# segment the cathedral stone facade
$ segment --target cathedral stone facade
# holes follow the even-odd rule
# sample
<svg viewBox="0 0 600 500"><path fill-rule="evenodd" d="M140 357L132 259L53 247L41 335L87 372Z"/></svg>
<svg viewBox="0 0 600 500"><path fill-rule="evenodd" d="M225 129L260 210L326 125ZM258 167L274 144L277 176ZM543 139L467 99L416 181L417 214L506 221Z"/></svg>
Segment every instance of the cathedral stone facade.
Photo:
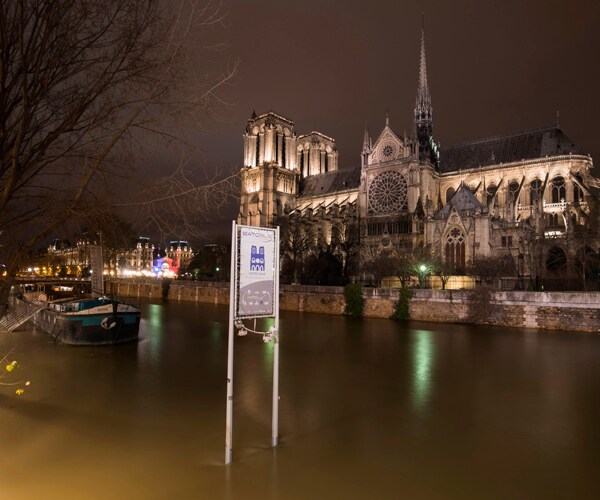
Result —
<svg viewBox="0 0 600 500"><path fill-rule="evenodd" d="M242 224L268 226L292 216L301 221L313 252L348 238L348 227L356 227L361 265L371 262L383 255L400 257L420 246L458 272L462 272L479 259L511 256L520 274L544 274L533 269L540 264L552 272L573 270L577 256L583 253L598 255L598 180L591 175L592 159L578 148L557 125L551 127L477 140L440 148L433 137L433 109L427 81L424 35L422 31L420 64L413 133L409 136L396 133L386 115L384 130L373 136L365 129L360 164L354 168L338 168L338 153L335 140L319 132L297 133L294 121L272 112L252 116L248 121L244 138L244 165L241 172L242 188L238 222Z"/></svg>

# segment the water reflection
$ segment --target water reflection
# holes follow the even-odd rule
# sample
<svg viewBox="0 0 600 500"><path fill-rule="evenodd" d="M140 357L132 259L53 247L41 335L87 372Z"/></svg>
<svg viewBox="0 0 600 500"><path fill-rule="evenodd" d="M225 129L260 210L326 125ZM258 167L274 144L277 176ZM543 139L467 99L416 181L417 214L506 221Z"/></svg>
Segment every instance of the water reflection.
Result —
<svg viewBox="0 0 600 500"><path fill-rule="evenodd" d="M142 317L140 328L140 338L139 349L144 352L151 360L157 361L160 354L163 338L163 304L148 304L145 310L146 314Z"/></svg>
<svg viewBox="0 0 600 500"><path fill-rule="evenodd" d="M600 416L600 336L385 321L283 312L281 326L280 418L281 446L274 452L270 447L273 346L256 335L235 338L234 427L234 465L223 467L228 307L174 303L144 304L140 343L116 348L80 349L54 345L48 338L30 330L0 336L0 354L16 347L19 362L33 386L20 398L0 389L0 474L2 478L2 498L126 498L130 500L173 498L245 499L264 498L424 499L471 498L599 498L600 436L596 429ZM257 329L266 330L272 323L257 323Z"/></svg>
<svg viewBox="0 0 600 500"><path fill-rule="evenodd" d="M433 332L425 330L416 330L412 335L412 363L412 401L415 411L420 413L424 411L429 400L431 388L431 382L434 359L434 355Z"/></svg>

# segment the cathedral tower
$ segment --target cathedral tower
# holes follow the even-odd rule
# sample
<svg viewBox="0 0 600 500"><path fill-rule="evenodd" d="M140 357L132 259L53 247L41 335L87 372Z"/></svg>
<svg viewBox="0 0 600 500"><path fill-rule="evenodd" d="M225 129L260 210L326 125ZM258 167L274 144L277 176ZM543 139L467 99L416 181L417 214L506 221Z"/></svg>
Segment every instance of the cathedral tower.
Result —
<svg viewBox="0 0 600 500"><path fill-rule="evenodd" d="M270 226L274 218L293 208L297 193L299 172L297 166L297 139L292 121L273 112L257 115L254 111L247 123L244 139L244 165L241 172L241 180L242 186L240 210L238 223L259 226Z"/></svg>

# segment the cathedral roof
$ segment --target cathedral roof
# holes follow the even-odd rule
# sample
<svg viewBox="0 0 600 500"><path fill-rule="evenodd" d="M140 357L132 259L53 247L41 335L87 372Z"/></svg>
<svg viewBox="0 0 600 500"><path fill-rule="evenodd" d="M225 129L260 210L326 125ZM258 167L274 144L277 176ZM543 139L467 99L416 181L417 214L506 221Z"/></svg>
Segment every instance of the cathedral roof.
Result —
<svg viewBox="0 0 600 500"><path fill-rule="evenodd" d="M441 148L440 157L440 172L444 173L487 166L545 157L569 154L584 154L557 126L547 128L499 136L468 142Z"/></svg>
<svg viewBox="0 0 600 500"><path fill-rule="evenodd" d="M460 214L464 211L481 211L483 207L482 203L477 199L469 188L463 184L461 185L449 202L435 215L435 219L444 219L448 217L452 209L455 208Z"/></svg>
<svg viewBox="0 0 600 500"><path fill-rule="evenodd" d="M304 179L300 197L304 197L324 195L336 192L358 189L360 184L361 166L352 168L343 169L316 175L310 176Z"/></svg>

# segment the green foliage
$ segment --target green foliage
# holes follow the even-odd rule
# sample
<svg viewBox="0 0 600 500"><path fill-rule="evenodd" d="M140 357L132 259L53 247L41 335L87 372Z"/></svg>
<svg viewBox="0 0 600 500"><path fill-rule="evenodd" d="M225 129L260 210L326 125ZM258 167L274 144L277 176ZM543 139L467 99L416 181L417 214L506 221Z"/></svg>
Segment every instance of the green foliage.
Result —
<svg viewBox="0 0 600 500"><path fill-rule="evenodd" d="M402 287L399 291L399 299L396 304L396 307L394 312L390 318L395 320L400 321L408 320L410 316L409 309L410 300L414 294L412 289L407 287Z"/></svg>
<svg viewBox="0 0 600 500"><path fill-rule="evenodd" d="M358 284L347 284L344 290L344 294L346 306L345 309L344 314L353 316L357 317L361 317L363 313L364 305L364 300L362 294L362 285Z"/></svg>
<svg viewBox="0 0 600 500"><path fill-rule="evenodd" d="M10 352L0 359L0 366L4 365L4 370L0 370L0 386L17 386L15 394L19 396L25 392L22 386L30 386L30 381L22 382L5 382L2 380L14 374L15 370L19 368L19 364L16 360L8 361Z"/></svg>

